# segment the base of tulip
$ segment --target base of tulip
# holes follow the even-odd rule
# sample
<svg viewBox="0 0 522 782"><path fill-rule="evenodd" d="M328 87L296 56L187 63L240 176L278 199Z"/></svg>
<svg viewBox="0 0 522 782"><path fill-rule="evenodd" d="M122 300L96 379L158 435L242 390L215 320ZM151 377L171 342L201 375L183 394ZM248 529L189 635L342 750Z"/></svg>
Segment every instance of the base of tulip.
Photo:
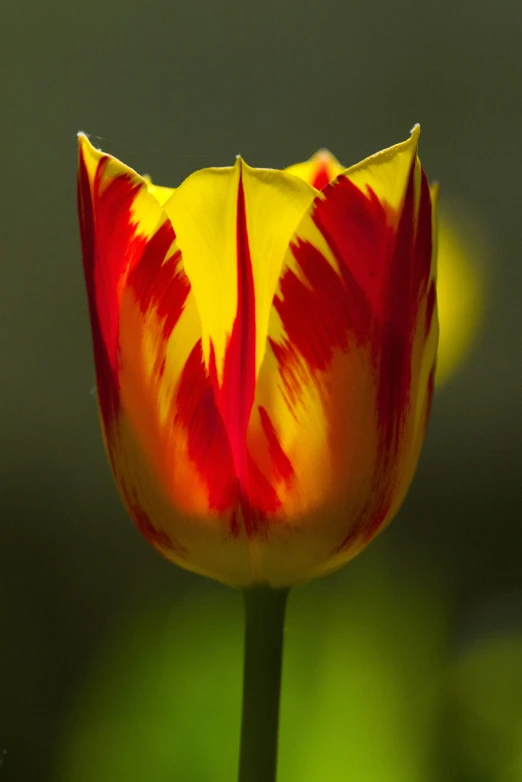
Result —
<svg viewBox="0 0 522 782"><path fill-rule="evenodd" d="M239 782L275 782L277 770L277 756L284 620L288 589L274 589L264 586L257 586L244 590L245 616L245 637L242 720L239 777Z"/></svg>

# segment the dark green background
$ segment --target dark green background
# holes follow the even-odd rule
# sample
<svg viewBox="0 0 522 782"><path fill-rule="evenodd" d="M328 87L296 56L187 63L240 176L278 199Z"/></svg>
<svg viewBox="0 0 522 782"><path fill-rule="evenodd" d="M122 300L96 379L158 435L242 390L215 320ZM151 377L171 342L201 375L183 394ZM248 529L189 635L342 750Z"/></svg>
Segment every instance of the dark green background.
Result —
<svg viewBox="0 0 522 782"><path fill-rule="evenodd" d="M252 165L281 167L306 158L320 146L328 146L346 165L405 138L414 122L422 123L421 156L429 177L440 181L445 192L461 196L476 206L493 241L486 322L478 348L452 382L437 394L428 438L413 488L396 522L374 545L400 552L414 570L429 559L451 590L456 639L482 624L483 608L493 601L502 608L487 612L487 633L496 622L519 623L522 591L520 449L522 422L520 190L522 5L511 0L453 2L292 0L102 2L2 0L0 11L2 108L0 337L2 363L0 613L0 751L6 749L1 782L50 780L71 705L82 697L78 682L119 612L139 595L178 594L201 582L162 561L135 533L118 500L101 444L93 388L94 378L75 209L76 131L94 134L94 142L161 184L176 184L197 167L230 164L238 152Z"/></svg>

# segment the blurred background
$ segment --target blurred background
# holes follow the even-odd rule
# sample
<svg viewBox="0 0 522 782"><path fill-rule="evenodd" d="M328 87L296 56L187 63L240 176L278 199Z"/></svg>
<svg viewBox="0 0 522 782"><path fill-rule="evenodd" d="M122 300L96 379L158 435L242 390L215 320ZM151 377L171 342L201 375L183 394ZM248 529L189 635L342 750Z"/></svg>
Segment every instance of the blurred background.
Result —
<svg viewBox="0 0 522 782"><path fill-rule="evenodd" d="M295 0L164 0L104 2L1 0L2 139L0 336L2 357L0 611L0 782L168 782L216 782L235 779L240 705L241 601L238 593L176 569L143 543L120 505L103 450L97 418L89 325L82 275L75 202L76 132L86 130L94 142L160 184L175 185L196 168L231 164L238 152L254 166L285 167L326 146L347 165L407 137L414 122L422 123L421 158L430 179L441 181L444 237L444 339L449 363L436 393L429 431L416 478L403 509L391 527L342 572L294 590L289 603L282 714L280 782L417 782L514 782L522 779L522 550L520 486L522 419L520 185L522 5L504 0L450 2Z"/></svg>

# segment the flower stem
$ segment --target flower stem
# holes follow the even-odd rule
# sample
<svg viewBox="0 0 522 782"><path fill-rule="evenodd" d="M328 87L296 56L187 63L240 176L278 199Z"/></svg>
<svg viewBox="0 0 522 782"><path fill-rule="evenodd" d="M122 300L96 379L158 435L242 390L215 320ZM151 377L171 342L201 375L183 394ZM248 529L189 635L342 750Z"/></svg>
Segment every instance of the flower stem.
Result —
<svg viewBox="0 0 522 782"><path fill-rule="evenodd" d="M276 782L279 712L285 607L289 590L257 586L244 590L246 627L245 634L243 697L239 782Z"/></svg>

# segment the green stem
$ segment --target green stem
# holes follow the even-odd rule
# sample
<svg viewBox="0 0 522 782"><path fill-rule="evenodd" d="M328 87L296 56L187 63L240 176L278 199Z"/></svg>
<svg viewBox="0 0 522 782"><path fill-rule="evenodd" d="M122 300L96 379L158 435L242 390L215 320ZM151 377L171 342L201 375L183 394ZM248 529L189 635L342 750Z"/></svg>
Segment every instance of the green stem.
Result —
<svg viewBox="0 0 522 782"><path fill-rule="evenodd" d="M275 589L257 586L244 591L246 624L245 637L242 719L239 782L276 782L278 732L284 619L288 589Z"/></svg>

